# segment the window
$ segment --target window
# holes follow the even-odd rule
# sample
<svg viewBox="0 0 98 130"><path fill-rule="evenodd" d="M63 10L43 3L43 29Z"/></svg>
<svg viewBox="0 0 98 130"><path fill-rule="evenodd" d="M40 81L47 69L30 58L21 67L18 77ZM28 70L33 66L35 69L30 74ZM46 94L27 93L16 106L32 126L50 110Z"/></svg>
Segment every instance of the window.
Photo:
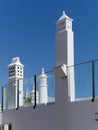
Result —
<svg viewBox="0 0 98 130"><path fill-rule="evenodd" d="M10 70L14 70L15 68L15 66L13 66L8 69Z"/></svg>
<svg viewBox="0 0 98 130"><path fill-rule="evenodd" d="M16 68L19 69L19 67Z"/></svg>
<svg viewBox="0 0 98 130"><path fill-rule="evenodd" d="M13 66L12 69L15 69L15 66Z"/></svg>

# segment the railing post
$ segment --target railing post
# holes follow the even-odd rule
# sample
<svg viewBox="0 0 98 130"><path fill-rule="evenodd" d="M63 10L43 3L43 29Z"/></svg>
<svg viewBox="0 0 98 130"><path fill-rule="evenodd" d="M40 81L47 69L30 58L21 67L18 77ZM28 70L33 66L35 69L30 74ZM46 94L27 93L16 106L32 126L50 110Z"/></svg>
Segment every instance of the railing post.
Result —
<svg viewBox="0 0 98 130"><path fill-rule="evenodd" d="M92 61L92 102L94 102L95 98L95 61Z"/></svg>
<svg viewBox="0 0 98 130"><path fill-rule="evenodd" d="M19 79L15 82L17 82L16 89L17 93L16 97L17 95L16 100L17 98L17 103L16 106L17 104L16 109L17 111L19 108Z"/></svg>
<svg viewBox="0 0 98 130"><path fill-rule="evenodd" d="M34 86L35 84L34 89L34 110L36 106L36 75L34 75Z"/></svg>
<svg viewBox="0 0 98 130"><path fill-rule="evenodd" d="M3 99L4 101L3 95L4 97L3 92L3 86L2 88L2 111L4 110L4 106L3 106L4 104Z"/></svg>

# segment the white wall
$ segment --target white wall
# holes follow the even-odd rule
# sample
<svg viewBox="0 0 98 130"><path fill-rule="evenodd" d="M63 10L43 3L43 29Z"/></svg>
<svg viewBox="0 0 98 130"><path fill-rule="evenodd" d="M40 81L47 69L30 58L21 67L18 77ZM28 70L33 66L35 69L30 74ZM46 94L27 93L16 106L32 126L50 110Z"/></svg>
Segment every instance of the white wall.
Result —
<svg viewBox="0 0 98 130"><path fill-rule="evenodd" d="M40 106L39 106L35 109L32 108L34 107L25 108L21 108L18 110L7 110L3 112L3 125L4 123L8 123L12 124L12 130L34 130L32 129L37 130L54 130L54 117L55 117L54 113L55 115L54 110L54 105L52 105L46 106L42 105Z"/></svg>
<svg viewBox="0 0 98 130"><path fill-rule="evenodd" d="M0 124L2 124L2 108L0 104Z"/></svg>
<svg viewBox="0 0 98 130"><path fill-rule="evenodd" d="M3 123L11 123L12 125L12 130L50 130L98 130L98 122L95 121L95 113L98 112L98 99L94 102L89 101L91 100L85 101L81 101L66 103L61 106L57 102L56 104L42 105L35 108L37 109L33 109L33 107L25 108L21 108L18 110L7 110L3 112Z"/></svg>
<svg viewBox="0 0 98 130"><path fill-rule="evenodd" d="M68 104L70 105L66 106L66 108L68 115L67 113L68 121L67 119L68 123L68 129L71 130L98 130L98 122L95 121L95 113L98 112L98 99L94 102L89 101L91 100L87 101L81 101L77 102L73 103L75 102Z"/></svg>

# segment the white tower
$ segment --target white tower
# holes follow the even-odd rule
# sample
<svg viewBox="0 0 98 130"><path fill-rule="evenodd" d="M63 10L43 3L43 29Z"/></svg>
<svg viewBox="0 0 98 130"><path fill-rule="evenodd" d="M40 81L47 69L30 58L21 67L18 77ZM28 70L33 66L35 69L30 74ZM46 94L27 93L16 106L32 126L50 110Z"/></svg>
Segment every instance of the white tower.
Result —
<svg viewBox="0 0 98 130"><path fill-rule="evenodd" d="M44 72L44 68L42 68L42 72L40 76L39 77L39 103L42 104L47 104L48 102L48 93L47 86L48 88L47 81L47 76Z"/></svg>
<svg viewBox="0 0 98 130"><path fill-rule="evenodd" d="M62 16L58 19L58 20L56 24L56 66L60 66L64 64L67 66L74 65L74 38L72 28L72 22L73 20L66 15L64 11L63 12ZM74 82L74 68L72 68L70 72L70 77L67 78L68 82L68 86L70 83L70 85L67 89L65 85L64 87L66 88L65 92L66 90L66 97L70 99L70 101L74 101L75 97ZM61 83L65 84L64 82Z"/></svg>
<svg viewBox="0 0 98 130"><path fill-rule="evenodd" d="M22 106L23 104L23 80L24 70L24 66L25 65L21 64L19 57L14 57L16 58L12 58L12 60L11 64L8 65L8 78L9 84L12 84L11 86L9 85L9 87L11 87L19 85L19 106ZM17 102L17 97L16 99L16 104ZM19 78L19 83L18 81ZM17 91L16 94L17 96Z"/></svg>

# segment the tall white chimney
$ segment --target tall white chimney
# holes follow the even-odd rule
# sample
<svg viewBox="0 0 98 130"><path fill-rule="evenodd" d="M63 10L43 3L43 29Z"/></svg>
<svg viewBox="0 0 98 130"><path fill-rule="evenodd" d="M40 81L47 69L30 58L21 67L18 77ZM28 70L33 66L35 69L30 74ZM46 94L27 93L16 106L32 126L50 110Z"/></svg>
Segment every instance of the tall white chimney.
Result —
<svg viewBox="0 0 98 130"><path fill-rule="evenodd" d="M66 15L65 12L64 10L62 15L58 20L56 24L56 67L61 66L63 65L68 66L74 65L74 34L72 30L72 22L73 20ZM74 86L75 88L74 81L74 68L71 68L70 73L70 77L68 74L69 78L68 76L66 80L68 80L68 86L69 87L65 86L66 92L66 97L70 99L70 101L74 101L75 99L75 90ZM64 85L63 81L62 84Z"/></svg>
<svg viewBox="0 0 98 130"><path fill-rule="evenodd" d="M47 86L48 88L47 81L47 76L44 71L44 68L42 68L42 72L40 76L39 77L39 103L42 104L47 104L48 102L48 91L47 88L48 90Z"/></svg>

